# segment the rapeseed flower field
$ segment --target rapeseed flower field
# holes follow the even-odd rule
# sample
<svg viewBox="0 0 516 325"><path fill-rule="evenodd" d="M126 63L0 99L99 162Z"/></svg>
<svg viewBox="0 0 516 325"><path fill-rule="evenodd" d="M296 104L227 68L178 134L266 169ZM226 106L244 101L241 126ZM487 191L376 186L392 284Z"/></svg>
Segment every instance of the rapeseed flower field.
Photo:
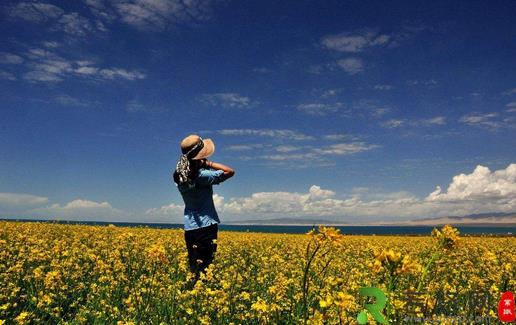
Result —
<svg viewBox="0 0 516 325"><path fill-rule="evenodd" d="M0 225L0 324L52 323L75 324L357 324L357 316L371 299L358 293L361 287L376 287L386 294L387 304L381 312L390 323L411 323L406 317L425 317L425 322L446 323L447 316L482 317L496 323L498 301L502 292L515 290L516 241L515 237L462 237L455 228L448 226L436 229L426 236L370 236L344 235L332 227L319 227L306 234L274 234L220 231L215 260L195 284L188 269L183 229L162 229L10 222L2 221ZM369 323L377 323L369 314Z"/></svg>

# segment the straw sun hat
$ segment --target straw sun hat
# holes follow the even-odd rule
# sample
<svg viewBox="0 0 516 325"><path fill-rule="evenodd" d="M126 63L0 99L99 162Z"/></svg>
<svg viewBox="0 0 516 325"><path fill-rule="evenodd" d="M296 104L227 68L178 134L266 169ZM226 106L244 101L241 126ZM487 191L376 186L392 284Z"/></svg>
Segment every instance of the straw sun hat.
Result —
<svg viewBox="0 0 516 325"><path fill-rule="evenodd" d="M189 158L193 160L198 160L203 159L209 157L214 153L215 149L214 142L210 139L202 139L199 135L191 134L183 139L181 142L181 148L182 154L186 154L193 149L195 149L189 154Z"/></svg>

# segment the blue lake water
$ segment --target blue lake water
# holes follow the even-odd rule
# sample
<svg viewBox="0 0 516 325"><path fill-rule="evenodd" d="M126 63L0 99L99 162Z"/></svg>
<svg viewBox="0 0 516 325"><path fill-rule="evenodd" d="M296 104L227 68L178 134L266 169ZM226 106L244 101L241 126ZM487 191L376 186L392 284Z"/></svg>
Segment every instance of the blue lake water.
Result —
<svg viewBox="0 0 516 325"><path fill-rule="evenodd" d="M335 226L344 234L369 235L430 235L434 226ZM291 226L269 225L227 225L223 223L219 225L219 230L226 231L242 231L272 233L289 233L298 234L305 233L312 229L312 226ZM457 228L461 235L481 235L485 234L504 235L512 235L516 234L516 227L512 226L459 226ZM178 228L183 229L183 224L144 223L133 223L91 222L53 221L39 220L37 222L50 222L68 224L104 225L113 224L117 226L132 227L146 227L168 229ZM17 220L20 221L35 221L33 220Z"/></svg>

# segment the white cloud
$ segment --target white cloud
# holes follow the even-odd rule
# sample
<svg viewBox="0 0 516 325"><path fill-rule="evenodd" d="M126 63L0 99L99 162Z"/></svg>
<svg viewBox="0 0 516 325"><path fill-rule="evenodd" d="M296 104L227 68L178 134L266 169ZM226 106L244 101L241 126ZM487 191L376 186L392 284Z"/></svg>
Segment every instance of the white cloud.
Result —
<svg viewBox="0 0 516 325"><path fill-rule="evenodd" d="M6 80L13 81L17 79L14 74L11 73L6 71L1 71L0 69L0 79Z"/></svg>
<svg viewBox="0 0 516 325"><path fill-rule="evenodd" d="M343 52L349 52L353 53L360 52L370 47L383 46L387 45L391 40L391 36L385 34L381 34L370 30L355 32L346 32L334 35L330 35L326 36L321 40L321 44L328 49Z"/></svg>
<svg viewBox="0 0 516 325"><path fill-rule="evenodd" d="M326 199L334 196L335 192L334 191L321 189L321 187L320 186L312 185L309 190L309 193L308 200L313 200L311 201Z"/></svg>
<svg viewBox="0 0 516 325"><path fill-rule="evenodd" d="M262 144L242 144L238 145L230 145L225 147L224 150L235 151L246 151L259 148L263 148L265 146Z"/></svg>
<svg viewBox="0 0 516 325"><path fill-rule="evenodd" d="M316 156L315 153L306 151L308 152L300 153L287 153L283 152L279 154L269 154L263 155L256 157L261 159L275 161L284 161L291 162L297 160L310 160L310 163L317 162L321 160L321 157Z"/></svg>
<svg viewBox="0 0 516 325"><path fill-rule="evenodd" d="M80 75L95 75L98 73L99 69L99 68L87 66L82 66L76 69L75 68L75 73L76 73Z"/></svg>
<svg viewBox="0 0 516 325"><path fill-rule="evenodd" d="M213 193L213 198L214 204L216 209L222 209L224 204L224 197L215 193L214 195Z"/></svg>
<svg viewBox="0 0 516 325"><path fill-rule="evenodd" d="M333 62L328 63L318 64L317 64L309 66L306 71L313 74L319 75L326 71L334 71L336 67L337 69L337 64Z"/></svg>
<svg viewBox="0 0 516 325"><path fill-rule="evenodd" d="M20 2L8 10L9 16L13 18L19 18L30 22L39 23L58 18L65 12L62 9L54 5L45 3L27 2Z"/></svg>
<svg viewBox="0 0 516 325"><path fill-rule="evenodd" d="M334 97L343 91L343 89L327 89L321 94L321 98L327 98Z"/></svg>
<svg viewBox="0 0 516 325"><path fill-rule="evenodd" d="M54 102L55 102L60 105L65 106L69 106L86 107L92 105L89 102L81 99L64 94L65 95L59 95L54 98Z"/></svg>
<svg viewBox="0 0 516 325"><path fill-rule="evenodd" d="M76 12L68 12L53 4L24 1L7 7L7 15L12 19L17 19L46 26L52 31L60 31L75 37L81 37L94 32L108 32L106 25L118 22L143 30L163 30L178 25L195 25L210 19L213 5L219 1L207 0L191 0L187 1L177 0L84 0L92 14L89 18L82 16Z"/></svg>
<svg viewBox="0 0 516 325"><path fill-rule="evenodd" d="M109 68L107 69L101 69L99 72L100 76L101 76L106 79L110 79L110 80L119 78L122 79L131 80L144 79L146 76L143 72L135 70L128 70L121 68Z"/></svg>
<svg viewBox="0 0 516 325"><path fill-rule="evenodd" d="M76 199L65 204L64 206L56 203L46 207L42 207L33 209L28 212L30 215L70 220L78 220L82 221L97 220L108 220L111 218L119 218L125 216L126 213L113 207L107 202L97 202L84 199Z"/></svg>
<svg viewBox="0 0 516 325"><path fill-rule="evenodd" d="M315 138L313 137L296 131L285 129L224 129L216 132L222 135L233 136L250 136L271 137L280 139L299 140L311 140Z"/></svg>
<svg viewBox="0 0 516 325"><path fill-rule="evenodd" d="M146 217L158 218L163 221L170 220L169 222L183 222L184 205L172 203L171 204L165 205L158 208L154 208L148 209L145 213Z"/></svg>
<svg viewBox="0 0 516 325"><path fill-rule="evenodd" d="M269 166L301 168L328 166L335 166L334 157L339 156L350 155L373 150L379 147L378 145L366 143L360 140L355 136L340 134L334 134L324 135L316 137L291 130L257 129L227 129L217 131L219 134L235 136L248 136L269 137L273 138L273 142L266 144L241 144L229 146L229 150L242 151L247 151L247 155L238 155L237 158L243 160L253 160L261 164ZM311 144L299 144L299 141L314 140L316 139L325 140L317 146ZM339 141L336 143L328 144L328 141Z"/></svg>
<svg viewBox="0 0 516 325"><path fill-rule="evenodd" d="M289 166L299 168L306 168L320 166L334 165L334 163L329 160L337 156L350 155L368 151L378 148L378 145L371 144L367 144L363 142L350 142L346 143L339 143L328 145L315 147L313 146L304 146L300 147L294 146L277 146L275 152L256 156L253 159L261 159L279 164L286 164Z"/></svg>
<svg viewBox="0 0 516 325"><path fill-rule="evenodd" d="M379 118L385 115L391 111L391 109L386 107L380 107L382 108L377 108L372 110L371 113L373 117L378 118Z"/></svg>
<svg viewBox="0 0 516 325"><path fill-rule="evenodd" d="M275 191L254 193L248 196L232 198L228 200L215 193L213 199L218 211L223 214L226 221L234 221L244 218L249 219L253 217L328 217L336 221L365 221L372 218L387 218L392 219L409 218L414 219L427 217L494 212L513 212L516 208L516 164L512 163L504 169L493 171L486 167L479 165L469 174L460 174L454 177L444 192L439 185L435 191L423 198L419 198L405 191L386 193L377 193L365 188L354 188L349 196L340 196L334 191L313 184L306 192L297 192ZM75 220L120 220L129 218L128 214L115 208L108 202L99 202L83 199L77 199L64 204L48 204L48 198L29 194L9 193L0 193L0 214L6 215L14 211L25 211L15 215ZM172 203L158 208L147 209L145 222L183 222L183 204Z"/></svg>
<svg viewBox="0 0 516 325"><path fill-rule="evenodd" d="M65 75L73 72L72 65L73 63L52 52L38 48L34 48L24 55L29 59L25 66L30 70L24 74L23 78L30 81L37 82L48 82L61 81Z"/></svg>
<svg viewBox="0 0 516 325"><path fill-rule="evenodd" d="M397 207L395 215L399 215L399 210L403 210L408 204L413 204L415 199L413 197L399 196L392 198L386 198L381 201L363 201L359 194L348 198L336 198L336 193L330 190L324 189L313 184L306 193L290 192L262 192L254 193L248 197L234 198L224 203L221 209L224 213L233 217L232 220L237 216L241 216L282 217L288 216L295 217L326 217L343 218L371 216L384 216L393 214L394 207Z"/></svg>
<svg viewBox="0 0 516 325"><path fill-rule="evenodd" d="M497 129L503 126L501 122L497 120L499 113L487 113L483 114L479 113L473 113L468 115L462 116L458 121L473 126L481 126L490 128Z"/></svg>
<svg viewBox="0 0 516 325"><path fill-rule="evenodd" d="M213 94L205 94L200 97L200 100L205 103L212 106L219 106L227 108L248 108L257 104L252 101L249 97L243 96L236 93L215 93Z"/></svg>
<svg viewBox="0 0 516 325"><path fill-rule="evenodd" d="M502 94L506 96L508 96L516 94L516 88L511 88L513 89L509 89L503 92Z"/></svg>
<svg viewBox="0 0 516 325"><path fill-rule="evenodd" d="M66 14L60 17L57 23L53 28L53 30L61 30L68 34L76 36L84 36L91 32L95 29L88 19L74 12L75 13Z"/></svg>
<svg viewBox="0 0 516 325"><path fill-rule="evenodd" d="M23 78L28 81L35 82L58 82L63 80L63 78L57 74L50 73L45 71L41 71L35 70L34 71L30 71L24 74Z"/></svg>
<svg viewBox="0 0 516 325"><path fill-rule="evenodd" d="M57 42L53 41L45 41L41 44L45 47L50 49L54 49L60 46L61 45Z"/></svg>
<svg viewBox="0 0 516 325"><path fill-rule="evenodd" d="M301 214L303 210L303 203L307 201L309 194L305 194L285 192L261 192L257 193L253 193L250 197L236 198L225 204L221 210L227 213L240 214L244 215L248 212L253 211L253 215L261 214L265 215L272 214L295 214L296 212Z"/></svg>
<svg viewBox="0 0 516 325"><path fill-rule="evenodd" d="M172 0L116 0L111 2L115 10L122 21L134 27L147 30L154 29L163 29L171 25L182 24L190 24L200 22L207 20L211 17L211 7L214 1L206 0L192 0L188 1Z"/></svg>
<svg viewBox="0 0 516 325"><path fill-rule="evenodd" d="M329 134L324 136L324 139L329 140L343 140L351 138L351 136L347 134Z"/></svg>
<svg viewBox="0 0 516 325"><path fill-rule="evenodd" d="M314 148L313 151L314 152L321 155L347 155L367 151L380 147L377 145L367 144L363 142L353 142L351 143L339 143L319 148Z"/></svg>
<svg viewBox="0 0 516 325"><path fill-rule="evenodd" d="M437 126L446 124L446 118L443 116L435 116L437 117L410 120L404 119L390 119L386 121L382 122L382 126L384 127L393 129L407 126L408 127L426 127Z"/></svg>
<svg viewBox="0 0 516 325"><path fill-rule="evenodd" d="M298 110L307 114L314 115L318 115L323 116L328 114L337 112L343 105L343 104L339 102L334 104L316 103L311 103L301 104L297 106Z"/></svg>
<svg viewBox="0 0 516 325"><path fill-rule="evenodd" d="M8 14L11 18L20 19L37 24L48 23L50 31L58 32L62 32L75 37L80 37L85 36L89 33L96 31L103 31L101 22L97 22L94 24L88 19L75 12L66 13L62 8L51 4L31 2L22 2L8 9ZM50 42L47 42L48 45L54 45Z"/></svg>
<svg viewBox="0 0 516 325"><path fill-rule="evenodd" d="M0 64L20 64L24 62L23 58L17 55L11 53L1 52L0 53Z"/></svg>
<svg viewBox="0 0 516 325"><path fill-rule="evenodd" d="M391 90L395 87L394 86L386 84L378 84L374 86L374 89L379 90Z"/></svg>
<svg viewBox="0 0 516 325"><path fill-rule="evenodd" d="M224 214L228 221L236 221L243 218L248 219L255 217L267 218L276 217L329 217L336 221L364 221L373 218L388 218L392 220L403 218L419 219L418 218L493 212L513 212L516 208L516 164L511 164L507 168L492 172L487 167L479 166L469 175L462 174L454 177L446 192L442 192L439 187L425 198L419 198L405 191L386 193L375 193L368 189L362 188L353 190L351 195L346 197L340 197L333 191L313 184L305 193L278 191L252 193L250 196L232 198L228 200L215 194L214 199L218 211ZM149 214L160 213L167 215L181 215L181 206L174 204L156 209L149 209Z"/></svg>
<svg viewBox="0 0 516 325"><path fill-rule="evenodd" d="M364 65L362 59L358 58L344 58L346 59L341 59L337 61L338 66L339 66L345 71L349 74L352 75L356 74L364 70Z"/></svg>
<svg viewBox="0 0 516 325"><path fill-rule="evenodd" d="M411 86L425 86L429 88L431 88L437 86L438 82L434 79L430 79L426 80L409 80L407 83Z"/></svg>
<svg viewBox="0 0 516 325"><path fill-rule="evenodd" d="M418 123L418 124L427 125L442 125L446 124L446 118L443 116L438 116L432 118L419 120Z"/></svg>
<svg viewBox="0 0 516 325"><path fill-rule="evenodd" d="M361 99L353 102L352 109L355 114L362 115L369 114L373 117L378 118L390 112L391 108L381 103L376 100L368 99Z"/></svg>
<svg viewBox="0 0 516 325"><path fill-rule="evenodd" d="M401 119L390 119L382 123L382 127L383 126L387 128L398 128L403 126L404 124L405 126L406 121Z"/></svg>
<svg viewBox="0 0 516 325"><path fill-rule="evenodd" d="M26 70L23 74L23 79L33 82L60 82L67 78L77 77L86 78L91 78L99 80L106 80L122 79L132 81L146 78L145 72L137 70L131 70L115 67L100 67L95 62L87 60L74 60L66 58L53 51L43 48L33 48L24 54L25 60L23 65Z"/></svg>
<svg viewBox="0 0 516 325"><path fill-rule="evenodd" d="M457 202L473 202L476 204L480 204L484 203L488 204L507 205L507 208L512 207L516 207L516 164L511 164L505 169L491 172L489 168L478 165L471 174L461 174L454 177L445 192L438 186L426 199L427 201L456 203Z"/></svg>
<svg viewBox="0 0 516 325"><path fill-rule="evenodd" d="M280 145L273 148L278 152L285 153L297 151L302 149L304 148L299 146L285 145Z"/></svg>
<svg viewBox="0 0 516 325"><path fill-rule="evenodd" d="M11 207L9 208L15 207L19 207L26 208L32 206L37 206L46 204L48 202L48 198L29 194L13 193L0 193L0 207L4 208Z"/></svg>

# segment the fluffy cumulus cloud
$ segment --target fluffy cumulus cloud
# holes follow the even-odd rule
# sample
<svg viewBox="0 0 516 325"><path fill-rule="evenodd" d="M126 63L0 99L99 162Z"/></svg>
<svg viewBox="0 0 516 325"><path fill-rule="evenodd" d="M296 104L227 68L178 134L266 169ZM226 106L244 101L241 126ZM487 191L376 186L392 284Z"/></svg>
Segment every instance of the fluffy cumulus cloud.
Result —
<svg viewBox="0 0 516 325"><path fill-rule="evenodd" d="M165 205L158 208L154 208L148 209L145 213L145 220L148 222L162 222L177 223L181 223L184 221L183 218L184 205L180 204L170 203L172 204Z"/></svg>
<svg viewBox="0 0 516 325"><path fill-rule="evenodd" d="M41 207L30 210L29 214L33 216L46 218L70 220L89 221L110 220L122 218L127 214L121 210L112 207L110 203L106 202L99 202L83 199L76 199L63 205L55 203L45 207Z"/></svg>
<svg viewBox="0 0 516 325"><path fill-rule="evenodd" d="M391 214L395 208L399 210L409 203L413 203L416 199L412 197L401 197L393 198L387 197L382 200L373 200L367 201L358 194L345 198L337 198L335 192L330 190L324 189L313 184L306 193L286 192L265 192L253 193L250 197L234 198L223 205L222 211L227 214L233 216L251 215L265 217L280 217L284 216L299 217L316 217L321 216L328 217L332 217L336 220L349 220L355 217L374 216L387 216Z"/></svg>
<svg viewBox="0 0 516 325"><path fill-rule="evenodd" d="M321 217L339 222L354 222L379 220L422 219L420 218L493 212L513 212L516 208L516 164L511 164L507 168L492 172L486 167L478 165L472 173L458 175L453 178L446 191L442 191L440 187L426 197L421 198L405 191L390 193L378 193L363 187L346 196L340 196L333 191L313 184L306 192L288 192L284 191L259 192L243 197L238 197L227 199L215 194L214 199L217 208L225 217L227 221L236 221L258 217L262 218L293 217L299 218ZM158 216L179 218L182 212L181 206L174 204L159 208L147 210L148 214Z"/></svg>
<svg viewBox="0 0 516 325"><path fill-rule="evenodd" d="M482 166L477 166L475 170L470 174L462 174L455 176L445 192L438 186L425 200L432 202L441 202L452 203L471 202L475 204L504 205L508 208L512 208L516 207L516 164L511 164L505 169L492 172L489 168Z"/></svg>
<svg viewBox="0 0 516 325"><path fill-rule="evenodd" d="M130 215L120 209L114 208L109 202L98 202L85 199L75 199L65 204L51 203L48 198L31 194L15 193L0 193L0 216L8 217L27 218L55 219L88 221L91 220L125 220Z"/></svg>
<svg viewBox="0 0 516 325"><path fill-rule="evenodd" d="M378 220L399 220L493 212L514 212L516 208L516 164L510 164L507 168L493 171L483 166L478 166L469 174L461 174L454 177L445 191L438 186L435 191L422 198L405 191L388 193L379 193L366 188L358 188L345 195L339 195L334 191L315 185L310 186L306 192L295 192L281 191L259 192L246 196L227 199L215 193L213 197L215 205L226 221L236 221L258 217L263 219L283 217L306 218L321 217L338 222L366 222ZM144 214L144 218L123 211L113 207L110 203L93 201L85 199L77 199L64 204L49 204L48 198L29 194L9 193L0 193L0 216L32 217L37 218L73 220L96 220L183 223L183 204L173 203L156 208L150 208Z"/></svg>

